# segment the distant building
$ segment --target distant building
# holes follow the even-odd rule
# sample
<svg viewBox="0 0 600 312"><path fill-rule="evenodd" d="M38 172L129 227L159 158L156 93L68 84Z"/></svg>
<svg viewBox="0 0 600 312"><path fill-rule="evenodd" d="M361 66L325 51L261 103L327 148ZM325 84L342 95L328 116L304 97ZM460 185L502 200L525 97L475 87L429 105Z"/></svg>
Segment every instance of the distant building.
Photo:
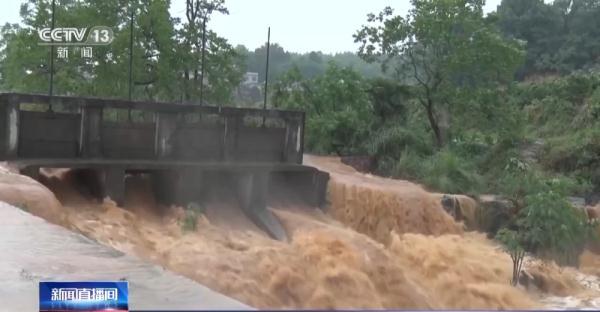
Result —
<svg viewBox="0 0 600 312"><path fill-rule="evenodd" d="M246 72L243 76L240 85L236 89L234 95L234 101L237 103L238 107L254 107L263 99L262 94L261 87L259 83L259 74L255 72Z"/></svg>
<svg viewBox="0 0 600 312"><path fill-rule="evenodd" d="M254 72L246 72L244 75L242 82L242 85L249 86L257 85L258 83L258 73Z"/></svg>

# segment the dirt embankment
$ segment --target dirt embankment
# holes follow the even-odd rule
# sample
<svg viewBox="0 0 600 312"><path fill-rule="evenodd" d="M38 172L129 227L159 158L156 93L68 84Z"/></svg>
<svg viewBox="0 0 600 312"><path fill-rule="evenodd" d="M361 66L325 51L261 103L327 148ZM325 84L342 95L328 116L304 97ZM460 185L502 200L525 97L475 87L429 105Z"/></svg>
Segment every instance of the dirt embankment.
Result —
<svg viewBox="0 0 600 312"><path fill-rule="evenodd" d="M466 233L441 208L438 195L429 193L415 184L375 177L358 173L333 158L308 157L308 162L330 172L332 177L329 187L330 216L314 210L290 206L273 207L292 240L288 244L269 239L237 213L236 204L219 197L208 203L206 217L201 217L194 232L182 231L183 209L157 207L150 191L150 185L143 179L131 179L128 183L132 191L126 201L127 210L116 206L112 201L94 202L77 190L67 172L55 171L44 182L56 195L60 203L54 207L55 197L44 187L38 185L60 217L50 220L125 252L138 255L199 282L213 289L259 308L525 308L542 307L537 292L509 286L511 271L511 260L495 243L476 233ZM528 269L546 278L544 290L556 296L576 296L584 291L571 271L532 263ZM30 211L43 217L55 214L46 212L45 199L28 206ZM594 267L598 260L597 255L589 254L584 262ZM0 189L23 182L7 183L0 179ZM158 216L151 211L168 210L166 215Z"/></svg>
<svg viewBox="0 0 600 312"><path fill-rule="evenodd" d="M66 216L61 204L50 190L35 180L17 173L5 164L0 164L0 200L4 201L22 209L28 211L53 223L63 224Z"/></svg>

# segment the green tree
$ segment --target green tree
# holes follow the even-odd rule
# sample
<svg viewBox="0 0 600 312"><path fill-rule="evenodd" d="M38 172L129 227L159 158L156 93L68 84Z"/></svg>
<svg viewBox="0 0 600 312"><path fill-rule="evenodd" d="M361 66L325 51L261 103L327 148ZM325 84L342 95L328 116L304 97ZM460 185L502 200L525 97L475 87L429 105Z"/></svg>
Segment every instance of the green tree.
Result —
<svg viewBox="0 0 600 312"><path fill-rule="evenodd" d="M366 81L356 72L349 68L342 68L333 63L329 63L325 73L312 79L305 79L297 67L292 68L274 85L273 102L276 107L299 109L305 111L307 115L306 126L306 145L308 150L320 153L335 153L339 155L354 153L361 150L370 130L373 120L373 110L366 90L367 86Z"/></svg>
<svg viewBox="0 0 600 312"><path fill-rule="evenodd" d="M525 251L518 233L516 231L506 228L502 228L497 234L495 238L504 244L505 250L510 254L513 265L511 283L515 287L518 283L525 255Z"/></svg>
<svg viewBox="0 0 600 312"><path fill-rule="evenodd" d="M194 99L198 97L199 89L200 54L198 50L201 46L199 25L214 12L226 12L222 0L189 0L193 7L194 19L178 28L180 21L169 14L170 1L158 0L141 0L129 1L125 7L122 1L114 0L105 1L95 0L76 1L72 0L57 0L56 11L56 26L83 27L98 25L110 26L114 30L115 39L109 46L94 46L92 59L80 58L78 48L71 47L68 59L58 59L55 54L54 85L54 94L65 94L85 96L127 97L129 76L128 69L131 31L130 26L131 13L134 12L133 31L133 95L134 99L169 100ZM48 93L49 78L50 48L38 45L38 29L50 26L51 0L28 0L21 7L22 25L5 25L2 29L0 56L0 71L3 89L14 91ZM206 73L206 100L216 103L226 103L230 98L234 88L239 84L243 69L241 60L226 40L209 30L207 34Z"/></svg>
<svg viewBox="0 0 600 312"><path fill-rule="evenodd" d="M537 74L558 73L558 74L569 73L575 70L592 68L596 66L597 60L600 55L600 21L598 17L600 13L600 0L558 0L547 3L541 0L503 0L496 13L491 15L490 20L494 21L506 36L519 39L525 41L527 45L527 60L520 72L520 78Z"/></svg>
<svg viewBox="0 0 600 312"><path fill-rule="evenodd" d="M362 27L354 36L356 42L360 43L359 55L369 62L381 62L384 70L394 69L397 74L405 77L408 82L417 86L416 97L426 116L438 148L445 146L448 141L453 109L461 103L473 89L484 86L491 87L499 83L511 81L516 68L520 64L523 53L516 42L503 39L493 27L487 23L483 17L483 0L411 0L413 7L406 17L394 16L392 8L387 7L379 15L369 14L368 19L370 25Z"/></svg>
<svg viewBox="0 0 600 312"><path fill-rule="evenodd" d="M527 44L527 54L525 63L520 71L521 76L537 71L548 71L552 70L546 62L554 60L556 51L561 47L563 39L563 25L561 12L554 6L546 4L543 0L503 0L495 13L498 25L502 32L509 36L520 40L524 40Z"/></svg>
<svg viewBox="0 0 600 312"><path fill-rule="evenodd" d="M291 61L292 59L292 55L277 43L271 43L269 50L269 82L274 82L282 75L292 67ZM252 72L257 72L259 75L259 82L264 82L265 78L266 62L267 51L266 43L260 47L256 48L251 56L248 60L248 70Z"/></svg>
<svg viewBox="0 0 600 312"><path fill-rule="evenodd" d="M202 41L204 24L208 24L213 13L229 14L223 0L186 0L186 20L177 33L178 44L176 54L179 60L178 70L182 73L181 77L182 97L186 100L199 99L202 90L205 101L215 103L226 104L230 101L233 91L240 83L243 72L242 59L233 46L206 26L205 41L205 66L204 77L202 77Z"/></svg>
<svg viewBox="0 0 600 312"><path fill-rule="evenodd" d="M514 226L500 230L496 237L503 244L513 260L513 273L512 284L517 285L520 274L525 252L529 252L543 259L551 259L556 261L560 264L577 265L579 256L587 241L595 238L594 229L595 225L588 220L584 211L578 210L571 205L560 192L549 190L525 196L525 207L518 213Z"/></svg>
<svg viewBox="0 0 600 312"><path fill-rule="evenodd" d="M172 65L171 51L173 50L173 24L168 12L169 2L156 0L148 1L132 1L123 9L118 1L64 1L57 1L55 14L57 26L83 27L88 28L95 25L111 26L116 37L109 46L94 46L91 60L79 57L79 48L70 47L68 59L60 59L54 54L55 94L66 94L123 97L127 95L128 71L122 69L127 68L129 59L130 15L131 10L135 12L134 28L134 95L138 98L166 98L170 96L169 83L175 74L167 69ZM44 93L48 91L50 55L50 48L38 45L38 29L51 26L51 0L26 1L21 7L22 27L5 27L6 48L3 52L2 65L5 88L15 91ZM98 12L114 12L114 14L98 14Z"/></svg>

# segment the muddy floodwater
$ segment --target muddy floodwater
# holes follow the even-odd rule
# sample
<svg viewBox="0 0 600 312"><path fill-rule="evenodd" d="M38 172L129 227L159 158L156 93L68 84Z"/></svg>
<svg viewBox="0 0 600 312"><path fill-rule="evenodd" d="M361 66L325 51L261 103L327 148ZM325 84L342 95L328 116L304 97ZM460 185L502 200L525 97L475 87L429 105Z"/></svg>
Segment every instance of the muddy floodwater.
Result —
<svg viewBox="0 0 600 312"><path fill-rule="evenodd" d="M527 288L510 286L511 260L495 242L476 232L467 232L441 208L439 194L431 193L416 184L358 173L335 158L307 156L306 163L332 174L328 189L329 208L326 212L299 204L291 198L272 203L271 208L281 221L290 239L288 243L271 240L243 216L227 189L207 200L205 213L198 218L195 231L186 231L182 225L185 213L182 207L159 207L153 197L150 182L132 176L128 181L128 193L124 208L116 206L113 201L96 202L88 198L74 183L68 171L48 171L42 181L45 187L30 179L7 172L0 176L0 198L21 203L25 209L63 227L128 255L134 255L255 308L375 308L470 309L600 308L597 265L600 257L590 252L583 254L581 269L561 268L554 264L528 258L524 268L539 282ZM19 198L19 192L30 194L25 198Z"/></svg>
<svg viewBox="0 0 600 312"><path fill-rule="evenodd" d="M85 237L31 215L15 207L0 202L0 249L2 253L0 260L0 299L2 311L38 311L38 281L99 281L124 279L130 282L130 309L249 309L249 307L235 300L228 298L190 280L167 271L160 267L108 247L100 245Z"/></svg>

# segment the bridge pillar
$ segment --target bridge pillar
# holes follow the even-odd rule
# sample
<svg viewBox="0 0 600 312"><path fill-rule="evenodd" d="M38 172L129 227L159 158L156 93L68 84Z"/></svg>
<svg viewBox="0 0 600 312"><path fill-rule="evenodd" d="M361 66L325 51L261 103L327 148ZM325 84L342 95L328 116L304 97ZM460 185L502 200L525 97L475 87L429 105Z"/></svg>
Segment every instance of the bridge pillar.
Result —
<svg viewBox="0 0 600 312"><path fill-rule="evenodd" d="M173 203L180 204L176 201L179 182L179 176L176 170L157 170L152 173L153 190L158 202L168 205Z"/></svg>
<svg viewBox="0 0 600 312"><path fill-rule="evenodd" d="M329 179L329 173L318 170L315 170L298 176L303 181L299 181L298 183L300 190L310 205L321 208L321 209L325 209L327 205L327 187Z"/></svg>
<svg viewBox="0 0 600 312"><path fill-rule="evenodd" d="M242 172L237 174L238 190L238 196L241 207L244 213L257 225L263 230L269 234L272 238L283 241L287 241L287 235L279 220L267 207L267 199L269 180L269 172Z"/></svg>

